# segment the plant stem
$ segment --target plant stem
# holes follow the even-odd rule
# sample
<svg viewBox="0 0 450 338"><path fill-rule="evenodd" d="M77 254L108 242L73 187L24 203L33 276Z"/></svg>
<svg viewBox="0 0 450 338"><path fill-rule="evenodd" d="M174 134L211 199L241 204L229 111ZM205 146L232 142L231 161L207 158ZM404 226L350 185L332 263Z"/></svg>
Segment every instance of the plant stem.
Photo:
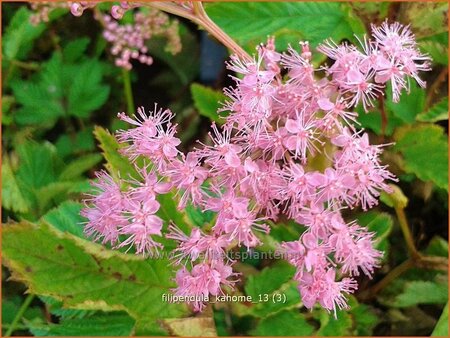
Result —
<svg viewBox="0 0 450 338"><path fill-rule="evenodd" d="M128 115L132 115L135 111L135 107L134 102L132 91L131 84L130 72L122 67L122 69L123 89L127 105Z"/></svg>
<svg viewBox="0 0 450 338"><path fill-rule="evenodd" d="M381 281L376 284L371 288L370 289L370 295L368 296L372 297L385 287L387 285L398 277L409 269L413 267L414 263L413 259L408 259L390 271Z"/></svg>
<svg viewBox="0 0 450 338"><path fill-rule="evenodd" d="M388 124L387 114L386 113L384 99L384 95L379 95L378 99L380 107L381 119L381 132L382 142L384 142L384 138L386 133L387 124Z"/></svg>
<svg viewBox="0 0 450 338"><path fill-rule="evenodd" d="M29 294L26 298L12 322L10 326L5 334L5 337L9 337L13 333L16 328L17 325L34 298L36 296L33 294Z"/></svg>
<svg viewBox="0 0 450 338"><path fill-rule="evenodd" d="M438 89L441 84L447 79L448 71L448 67L444 67L436 79L430 87L428 93L428 97L427 95L425 107L429 108Z"/></svg>
<svg viewBox="0 0 450 338"><path fill-rule="evenodd" d="M404 209L398 206L395 206L395 210L399 223L401 229L408 249L408 251L412 259L417 260L421 259L421 255L418 251L414 243L413 237L410 230Z"/></svg>
<svg viewBox="0 0 450 338"><path fill-rule="evenodd" d="M251 56L238 44L230 37L218 26L211 20L204 9L201 1L193 1L193 10L190 10L177 5L163 2L150 2L148 5L159 10L185 18L197 24L213 36L224 45L230 49L239 57L247 61L252 61Z"/></svg>

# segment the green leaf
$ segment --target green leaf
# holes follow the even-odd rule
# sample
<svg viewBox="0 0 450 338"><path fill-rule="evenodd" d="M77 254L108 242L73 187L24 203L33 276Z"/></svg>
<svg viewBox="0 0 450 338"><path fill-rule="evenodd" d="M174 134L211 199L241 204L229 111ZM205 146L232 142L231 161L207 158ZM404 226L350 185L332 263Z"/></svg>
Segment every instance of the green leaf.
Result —
<svg viewBox="0 0 450 338"><path fill-rule="evenodd" d="M71 319L78 318L80 319L93 314L97 313L97 311L91 310L71 309L63 307L63 302L56 299L52 297L46 296L40 296L39 298L45 303L48 310L53 315L61 317L61 319Z"/></svg>
<svg viewBox="0 0 450 338"><path fill-rule="evenodd" d="M417 121L426 122L432 122L432 123L440 121L448 120L449 109L448 102L448 97L446 97L441 100L428 109L428 110L417 115L416 118Z"/></svg>
<svg viewBox="0 0 450 338"><path fill-rule="evenodd" d="M252 297L253 301L258 303L254 304L249 310L247 314L260 318L269 316L283 310L287 310L296 309L301 307L301 300L297 285L298 285L298 282L291 280L281 285L278 289L268 293L268 301L264 301L265 299L265 293L261 294L261 302L258 295L257 299Z"/></svg>
<svg viewBox="0 0 450 338"><path fill-rule="evenodd" d="M17 173L18 178L32 189L38 189L56 181L61 168L63 164L61 160L57 156L55 147L51 143L47 142L40 144L28 141L17 147L20 164Z"/></svg>
<svg viewBox="0 0 450 338"><path fill-rule="evenodd" d="M88 117L91 112L96 110L102 106L108 99L110 90L109 86L101 84L103 73L102 65L97 60L91 60L75 66L69 70L70 78L64 79L70 81L70 86L67 91L68 105L67 111L69 115L85 118Z"/></svg>
<svg viewBox="0 0 450 338"><path fill-rule="evenodd" d="M210 120L221 124L225 122L224 117L218 114L218 109L222 107L222 104L227 98L222 92L214 90L208 87L195 83L191 84L191 92L194 102L195 106L198 110L200 114L210 119Z"/></svg>
<svg viewBox="0 0 450 338"><path fill-rule="evenodd" d="M448 5L446 2L433 2L429 3L417 2L410 2L402 4L401 13L403 21L411 24L411 29L418 38L433 35L439 33L448 31L447 21Z"/></svg>
<svg viewBox="0 0 450 338"><path fill-rule="evenodd" d="M106 101L109 95L109 86L102 84L104 67L98 60L90 59L76 63L69 63L63 60L63 55L57 51L52 56L50 60L44 64L41 71L31 80L25 81L16 81L11 84L15 97L21 106L16 113L16 121L20 124L41 124L46 127L52 127L59 117L75 116L82 118L88 117L91 112L101 107Z"/></svg>
<svg viewBox="0 0 450 338"><path fill-rule="evenodd" d="M443 304L447 302L448 296L448 287L446 284L429 281L411 281L405 283L402 293L398 295L392 303L393 306L398 307L407 307L412 306L418 304Z"/></svg>
<svg viewBox="0 0 450 338"><path fill-rule="evenodd" d="M307 336L313 334L313 328L298 311L292 310L291 311L285 310L271 316L262 319L251 333L252 335L261 336Z"/></svg>
<svg viewBox="0 0 450 338"><path fill-rule="evenodd" d="M398 151L403 155L404 163L404 170L408 173L414 173L420 179L424 181L431 181L439 187L448 190L448 147L447 138L442 127L435 125L419 125L412 127L403 127L398 129L393 137L397 142L393 149Z"/></svg>
<svg viewBox="0 0 450 338"><path fill-rule="evenodd" d="M31 11L24 6L23 6L18 10L17 10L4 32L2 48L4 58L8 60L19 59L23 59L32 47L32 43L36 38L40 36L45 29L45 24L40 24L34 27L30 22Z"/></svg>
<svg viewBox="0 0 450 338"><path fill-rule="evenodd" d="M284 44L277 44L279 49L286 49L288 40L295 47L300 40L308 40L314 46L326 39L331 38L338 42L345 38L354 41L353 33L360 34L364 33L364 25L352 12L349 4L328 2L218 2L206 4L205 8L212 20L241 45L249 51L254 53L254 48L260 43L265 41L268 35L273 35Z"/></svg>
<svg viewBox="0 0 450 338"><path fill-rule="evenodd" d="M433 256L448 257L448 241L443 238L439 236L434 236L429 243L427 247L424 251L427 255Z"/></svg>
<svg viewBox="0 0 450 338"><path fill-rule="evenodd" d="M2 206L6 209L11 210L15 212L24 213L28 212L29 208L29 203L25 197L22 193L19 186L15 175L11 167L8 156L4 155L2 161L2 166L1 170L2 178Z"/></svg>
<svg viewBox="0 0 450 338"><path fill-rule="evenodd" d="M336 319L333 314L328 312L324 309L321 309L318 318L320 322L320 326L319 330L314 335L321 336L346 336L350 335L350 331L353 324L350 316L348 312L340 310L336 311Z"/></svg>
<svg viewBox="0 0 450 338"><path fill-rule="evenodd" d="M387 97L386 103L386 107L393 113L393 115L401 120L405 123L410 124L414 123L417 115L423 112L425 105L425 90L421 88L417 85L415 81L411 81L410 86L410 90L409 94L405 89L402 92L398 103L393 102L392 95L391 85L389 84L386 89Z"/></svg>
<svg viewBox="0 0 450 338"><path fill-rule="evenodd" d="M63 52L63 60L67 62L74 62L81 58L85 52L90 42L90 40L87 36L82 38L76 39L69 42L67 44L63 49L62 54Z"/></svg>
<svg viewBox="0 0 450 338"><path fill-rule="evenodd" d="M393 227L393 220L391 216L387 213L382 213L374 211L369 211L357 215L357 219L359 224L368 228L368 231L376 233L374 238L375 242L375 248L380 249L384 248L386 243L384 243L391 232Z"/></svg>
<svg viewBox="0 0 450 338"><path fill-rule="evenodd" d="M174 318L186 314L186 306L163 302L162 297L173 285L171 280L174 276L167 258L149 259L108 250L101 246L60 231L44 223L38 226L28 223L5 226L2 232L3 261L12 272L13 279L23 281L32 293L53 297L64 302L65 307L91 310L114 311L125 311L137 321L156 324L155 319Z"/></svg>
<svg viewBox="0 0 450 338"><path fill-rule="evenodd" d="M30 331L37 336L128 336L132 335L133 329L135 322L130 316L125 313L116 313L99 314L86 318L64 319L58 324L52 324L30 325Z"/></svg>
<svg viewBox="0 0 450 338"><path fill-rule="evenodd" d="M118 152L121 147L114 136L110 134L107 130L101 127L96 126L94 130L95 139L96 138L100 144L100 147L103 151L103 155L107 162L106 166L108 170L112 176L117 178L118 173L120 173L120 177L126 178L130 176L137 178L139 178L139 175L134 167L127 158L123 156Z"/></svg>
<svg viewBox="0 0 450 338"><path fill-rule="evenodd" d="M447 337L449 336L448 331L448 325L449 321L448 316L448 301L447 303L432 333L431 336L436 336Z"/></svg>
<svg viewBox="0 0 450 338"><path fill-rule="evenodd" d="M431 56L433 64L440 64L446 66L448 66L448 47L445 45L441 43L435 41L429 40L425 40L420 42L419 43L420 49Z"/></svg>
<svg viewBox="0 0 450 338"><path fill-rule="evenodd" d="M74 184L74 182L68 181L56 181L58 182L53 182L45 186L40 188L35 191L38 206L40 214L41 214L47 211L49 207L56 206L67 198L68 193Z"/></svg>
<svg viewBox="0 0 450 338"><path fill-rule="evenodd" d="M250 296L254 299L258 299L260 294L269 294L278 289L285 283L291 279L294 275L295 271L294 267L285 262L280 262L279 264L269 267L264 268L258 275L253 275L249 276L247 282L245 286L245 293Z"/></svg>
<svg viewBox="0 0 450 338"><path fill-rule="evenodd" d="M59 180L65 180L78 179L86 171L91 169L102 160L102 156L99 154L90 154L77 158L68 164L63 170L59 176Z"/></svg>
<svg viewBox="0 0 450 338"><path fill-rule="evenodd" d="M16 81L11 83L11 87L18 103L22 105L15 113L15 119L18 124L22 125L41 124L49 128L53 126L57 118L64 116L65 112L62 104L59 100L55 91L57 87L53 86L44 87L46 86L28 81Z"/></svg>
<svg viewBox="0 0 450 338"><path fill-rule="evenodd" d="M379 318L374 312L370 306L363 304L358 304L355 298L355 304L350 304L351 308L349 312L353 321L354 330L353 335L362 336L372 336L373 330L378 323L379 322Z"/></svg>
<svg viewBox="0 0 450 338"><path fill-rule="evenodd" d="M206 225L204 224L209 224L213 219L215 215L215 213L207 210L203 211L200 208L192 206L192 204L188 204L185 209L186 214L189 219L194 225L198 227L202 227Z"/></svg>
<svg viewBox="0 0 450 338"><path fill-rule="evenodd" d="M358 113L358 121L361 125L361 127L372 130L374 132L378 135L382 135L382 119L381 114L379 110L373 111L365 112L361 104L355 109ZM403 120L395 116L392 111L388 109L385 111L388 122L386 126L385 135L389 136L392 135L396 128L404 124Z"/></svg>
<svg viewBox="0 0 450 338"><path fill-rule="evenodd" d="M83 207L81 203L70 201L66 201L61 203L58 207L51 210L42 217L43 221L44 221L50 224L54 227L63 232L67 232L72 234L81 238L85 237L83 233L83 224L82 224L85 220L81 215L80 217L80 212Z"/></svg>

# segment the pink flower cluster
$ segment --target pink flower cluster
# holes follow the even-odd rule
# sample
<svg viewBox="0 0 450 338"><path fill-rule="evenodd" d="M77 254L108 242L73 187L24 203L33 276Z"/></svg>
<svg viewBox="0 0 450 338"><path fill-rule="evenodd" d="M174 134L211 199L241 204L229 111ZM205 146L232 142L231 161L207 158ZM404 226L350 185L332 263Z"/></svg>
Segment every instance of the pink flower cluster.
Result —
<svg viewBox="0 0 450 338"><path fill-rule="evenodd" d="M233 262L227 255L227 251L234 247L255 248L270 230L269 224L278 220L281 215L305 226L299 240L281 243L279 250L296 269L295 279L304 305L310 309L316 302L329 311L348 307L345 296L358 287L353 277L362 272L370 277L382 254L374 248L374 234L354 222L345 222L341 214L342 209L360 207L365 210L376 205L381 191L390 191L384 180L397 180L380 161L382 146L369 144L368 135L355 129L356 114L350 109L360 102L367 107L381 92L386 82L390 81L396 94L406 86L407 75L419 81L417 71L428 69L428 58L418 51L408 29L396 24L385 23L379 28L373 27L374 41L364 40L362 51L351 45L337 45L329 41L317 49L336 61L330 68L313 69L309 44L302 42L300 52L291 47L286 53L277 53L273 38L258 48L258 56L250 63L233 56L227 67L239 75L234 77L235 86L224 90L229 99L222 109L230 112L220 130L214 123L208 140L185 155L178 148L181 142L176 136L176 126L171 123L173 115L169 110L155 109L148 114L141 108L133 119L122 113L118 116L135 127L118 133L118 140L124 144L123 152L134 162L139 158L145 158L153 164L151 171L140 170L145 182L133 182L125 192L103 172L97 185L101 192L91 197L91 205L82 212L89 219L85 231L98 239L115 244L118 240L117 233L130 235L120 246L134 244L138 253L152 253L161 246L150 235L161 235L162 221L155 214L159 206L154 196L172 189L178 193L178 209L183 209L189 204L218 214L208 233L195 227L187 234L171 224L166 237L178 241L178 246L174 252L174 264L181 266L176 277L177 287L173 290L177 296L197 296L193 306L196 311L204 309L206 296L225 292L224 287L233 288L238 276L231 271ZM323 70L327 76L317 77Z"/></svg>
<svg viewBox="0 0 450 338"><path fill-rule="evenodd" d="M32 25L37 25L43 22L48 22L50 18L49 17L50 13L60 8L68 9L70 6L70 4L65 2L43 1L38 2L30 2L30 6L33 11L30 17L30 21Z"/></svg>
<svg viewBox="0 0 450 338"><path fill-rule="evenodd" d="M103 37L112 44L111 53L116 57L115 62L116 66L130 70L132 67L131 60L137 60L141 63L149 65L153 63L152 57L148 55L148 48L145 43L155 36L162 36L166 37L168 41L166 49L173 54L178 53L181 49L181 45L180 38L178 34L178 22L175 20L169 21L169 16L160 11L150 8L142 8L133 13L134 18L133 23L120 25L119 21L126 12L142 5L130 3L126 1L122 1L119 5L113 5L111 8L111 15L96 13L95 18L104 26ZM86 2L73 2L71 5L71 13L76 16L81 16L86 9L95 7L98 3Z"/></svg>

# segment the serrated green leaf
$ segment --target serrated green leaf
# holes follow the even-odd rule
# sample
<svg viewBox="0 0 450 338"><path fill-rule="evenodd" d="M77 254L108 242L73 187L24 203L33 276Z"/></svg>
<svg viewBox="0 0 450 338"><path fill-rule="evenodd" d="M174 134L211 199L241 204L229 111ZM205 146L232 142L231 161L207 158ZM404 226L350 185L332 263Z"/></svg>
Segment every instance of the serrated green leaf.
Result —
<svg viewBox="0 0 450 338"><path fill-rule="evenodd" d="M200 114L210 119L210 120L221 124L221 123L225 122L224 117L218 114L218 109L222 107L222 103L226 101L227 97L222 93L214 90L208 87L195 83L193 83L190 88L191 88L191 94L193 98L195 106Z"/></svg>
<svg viewBox="0 0 450 338"><path fill-rule="evenodd" d="M449 335L448 328L449 324L448 313L448 301L445 307L431 335L432 336L448 337Z"/></svg>
<svg viewBox="0 0 450 338"><path fill-rule="evenodd" d="M419 125L412 127L403 127L396 131L394 138L397 142L393 149L398 151L403 155L404 163L404 170L408 173L413 173L420 179L424 181L431 181L439 187L448 190L448 143L442 127L435 125Z"/></svg>
<svg viewBox="0 0 450 338"><path fill-rule="evenodd" d="M91 169L102 160L102 156L99 154L89 154L78 158L71 162L66 166L64 168L59 177L60 180L67 180L78 179L86 171Z"/></svg>
<svg viewBox="0 0 450 338"><path fill-rule="evenodd" d="M63 302L49 296L39 296L40 299L45 303L48 310L53 315L61 317L61 319L71 319L78 318L80 319L91 315L96 313L97 311L90 310L72 309L63 307Z"/></svg>
<svg viewBox="0 0 450 338"><path fill-rule="evenodd" d="M16 12L5 30L3 37L2 49L4 58L8 60L19 59L23 59L32 47L32 43L36 38L40 36L45 29L45 24L40 24L34 27L30 22L31 11L27 7L23 6Z"/></svg>
<svg viewBox="0 0 450 338"><path fill-rule="evenodd" d="M247 282L245 286L245 293L250 296L254 299L258 299L260 294L269 294L278 289L285 283L291 279L294 275L295 271L294 267L285 262L281 262L276 265L269 267L264 268L258 275L253 275L249 276Z"/></svg>
<svg viewBox="0 0 450 338"><path fill-rule="evenodd" d="M449 110L448 101L448 97L446 97L441 100L429 108L428 110L417 115L416 118L417 121L426 122L432 122L432 123L440 121L448 120Z"/></svg>
<svg viewBox="0 0 450 338"><path fill-rule="evenodd" d="M131 336L135 322L130 316L125 313L113 313L97 314L93 316L81 319L77 318L73 319L64 319L58 324L46 324L36 325L30 324L29 326L32 333L37 336Z"/></svg>
<svg viewBox="0 0 450 338"><path fill-rule="evenodd" d="M16 177L10 165L9 158L5 155L2 160L2 166L1 170L2 178L2 206L6 209L21 213L26 213L29 209L29 203L25 197L22 193L16 179Z"/></svg>
<svg viewBox="0 0 450 338"><path fill-rule="evenodd" d="M350 315L345 311L336 311L336 319L332 313L328 313L325 309L321 309L319 317L320 322L320 326L319 330L314 335L321 336L346 336L350 335L350 331L353 324Z"/></svg>
<svg viewBox="0 0 450 338"><path fill-rule="evenodd" d="M43 221L44 221L50 224L54 227L63 232L67 232L72 234L81 238L85 237L83 233L83 223L85 220L81 215L80 217L80 212L83 207L81 203L70 201L66 201L62 203L57 207L51 210L42 217Z"/></svg>
<svg viewBox="0 0 450 338"><path fill-rule="evenodd" d="M62 52L63 58L63 60L67 62L74 62L78 60L85 52L91 40L87 37L82 37L68 42L66 46L65 45Z"/></svg>
<svg viewBox="0 0 450 338"><path fill-rule="evenodd" d="M155 319L175 318L187 313L185 305L163 302L162 295L172 287L173 273L167 258L149 259L108 250L101 246L60 231L46 224L37 226L30 223L21 223L4 227L2 233L3 261L13 274L13 278L24 282L33 293L53 297L62 301L66 307L84 309L108 311L125 311L138 321L145 321L156 326Z"/></svg>
<svg viewBox="0 0 450 338"><path fill-rule="evenodd" d="M308 40L314 46L326 39L331 38L338 42L346 38L352 41L355 40L353 34L364 34L364 24L352 12L349 4L328 2L266 2L262 3L256 2L217 2L206 4L205 8L211 19L240 44L252 53L258 44L265 41L268 35L273 35L281 41L289 41L295 47L299 40ZM286 45L277 44L278 49L286 49ZM289 39L282 38L286 35L291 35Z"/></svg>
<svg viewBox="0 0 450 338"><path fill-rule="evenodd" d="M421 88L417 85L415 81L411 81L410 86L410 90L409 94L405 89L402 92L398 103L393 102L392 95L391 85L389 83L386 89L387 96L386 103L386 108L392 112L394 116L398 118L404 122L410 124L414 123L417 115L423 112L425 105L425 90Z"/></svg>
<svg viewBox="0 0 450 338"><path fill-rule="evenodd" d="M67 110L68 114L74 116L84 118L88 117L91 112L98 109L107 101L110 90L109 86L101 84L103 73L101 64L95 60L91 60L78 65L74 66L74 71L70 76L70 86L67 92L68 105Z"/></svg>
<svg viewBox="0 0 450 338"><path fill-rule="evenodd" d="M412 306L418 304L443 304L447 302L448 298L448 287L446 284L429 281L411 281L405 283L404 288L402 293L398 295L392 303L393 306L398 307L407 307Z"/></svg>
<svg viewBox="0 0 450 338"><path fill-rule="evenodd" d="M17 177L23 182L31 188L38 189L56 181L60 170L63 164L61 160L57 157L56 150L51 143L47 142L40 144L28 141L16 147L19 157L20 164L17 171Z"/></svg>
<svg viewBox="0 0 450 338"><path fill-rule="evenodd" d="M252 335L261 336L307 336L313 334L313 327L309 324L307 322L302 314L294 310L285 310L268 317L262 319L251 332Z"/></svg>
<svg viewBox="0 0 450 338"><path fill-rule="evenodd" d="M95 137L100 144L100 148L103 150L103 155L107 162L106 166L108 170L112 176L117 178L119 172L121 177L126 178L130 176L137 178L140 178L134 167L127 158L123 156L118 152L121 147L114 136L110 134L107 130L101 127L95 126L94 133Z"/></svg>

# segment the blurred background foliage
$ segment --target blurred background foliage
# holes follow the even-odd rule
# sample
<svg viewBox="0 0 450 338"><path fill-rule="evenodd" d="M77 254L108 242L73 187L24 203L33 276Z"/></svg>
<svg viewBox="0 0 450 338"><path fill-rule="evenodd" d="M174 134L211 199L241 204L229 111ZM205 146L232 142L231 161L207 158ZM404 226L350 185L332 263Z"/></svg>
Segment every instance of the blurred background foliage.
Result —
<svg viewBox="0 0 450 338"><path fill-rule="evenodd" d="M165 51L163 39L151 39L147 45L155 61L151 67L135 63L131 72L125 72L115 66L102 35L102 28L89 12L77 19L61 8L52 12L48 23L30 24L32 12L26 3L2 3L2 216L3 228L2 307L2 335L71 336L106 335L306 335L324 336L357 335L448 335L448 278L447 274L448 238L448 35L447 27L448 4L444 2L372 2L332 3L321 2L227 3L214 2L205 5L208 15L226 32L250 52L270 34L276 36L278 51L307 39L313 47L326 38L355 42L354 34L365 35L371 23L379 24L387 18L411 25L421 49L433 57L433 71L424 75L428 83L426 91L411 83L411 94L403 94L399 104L394 104L390 96L367 114L359 109L359 123L369 132L373 143L396 143L385 150L384 161L400 179L393 195L384 195L379 206L368 212L353 210L351 215L377 234L377 247L385 252L382 264L372 280L361 278L359 291L350 298L351 310L338 312L337 319L319 307L307 312L302 305L295 285L291 280L295 270L285 262L261 259L249 259L236 263L235 268L245 275L234 295L286 294L286 303L217 303L195 317L182 305L169 306L160 299L172 285L173 273L165 260L151 261L102 248L84 237L79 214L83 194L89 190L88 181L96 170L105 167L112 172L133 173L133 168L117 151L119 147L110 133L125 126L116 119L116 112L129 111L132 105L150 107L156 102L175 111L185 149L205 138L211 121L218 121L217 108L224 97L220 88L231 84L223 63L228 53L191 23L180 18L181 52L174 56ZM183 230L192 225L207 226L212 217L191 207L186 214L179 214L170 195L162 199L161 218L174 220ZM297 239L302 230L300 224L275 224L260 251L272 250L279 241ZM327 61L317 53L313 60L316 66ZM131 80L133 103L127 95L126 87Z"/></svg>

